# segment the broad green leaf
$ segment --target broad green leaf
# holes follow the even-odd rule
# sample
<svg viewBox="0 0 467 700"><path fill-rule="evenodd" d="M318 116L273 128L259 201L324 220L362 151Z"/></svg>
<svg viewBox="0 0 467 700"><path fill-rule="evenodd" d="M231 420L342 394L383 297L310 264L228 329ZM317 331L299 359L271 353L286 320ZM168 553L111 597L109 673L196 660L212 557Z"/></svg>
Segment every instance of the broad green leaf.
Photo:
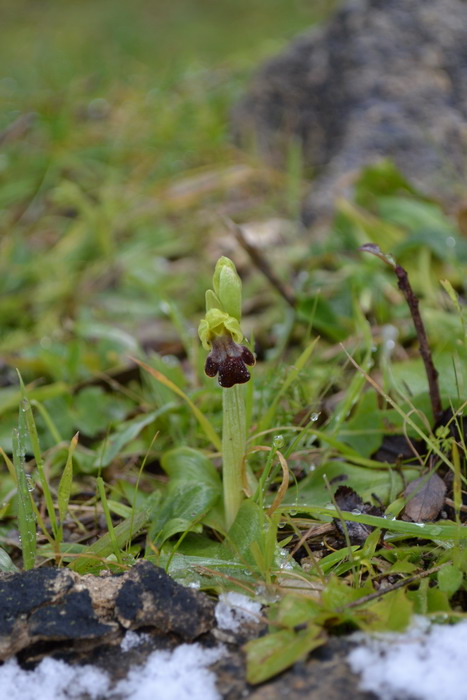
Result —
<svg viewBox="0 0 467 700"><path fill-rule="evenodd" d="M333 575L330 578L322 594L322 598L323 606L330 611L338 611L350 603L352 603L366 595L370 594L374 592L370 582L359 588L353 588L344 581Z"/></svg>
<svg viewBox="0 0 467 700"><path fill-rule="evenodd" d="M19 572L18 567L14 564L9 555L3 548L0 548L0 572L9 573L15 573Z"/></svg>
<svg viewBox="0 0 467 700"><path fill-rule="evenodd" d="M357 242L362 245L368 242L375 244L386 250L392 250L396 244L404 238L404 230L398 226L383 220L367 211L362 210L349 201L343 199L338 202L340 214L348 218L354 226L359 240Z"/></svg>
<svg viewBox="0 0 467 700"><path fill-rule="evenodd" d="M399 589L382 596L383 597L366 605L362 615L359 619L360 625L364 630L385 631L401 631L405 629L410 622L413 611L413 604L408 598L404 589Z"/></svg>
<svg viewBox="0 0 467 700"><path fill-rule="evenodd" d="M459 568L452 564L444 566L438 571L437 578L440 591L447 594L450 597L460 588L463 582L464 576L463 572Z"/></svg>
<svg viewBox="0 0 467 700"><path fill-rule="evenodd" d="M179 518L173 518L167 521L157 536L157 540L160 547L163 545L165 541L177 534L186 532L192 530L196 532L201 532L201 526L193 526L193 521L181 517Z"/></svg>
<svg viewBox="0 0 467 700"><path fill-rule="evenodd" d="M310 625L304 630L297 632L290 630L285 630L264 636L249 642L245 645L247 657L247 679L249 683L255 684L263 682L283 671L299 660L306 657L308 653L326 642L326 636L318 626Z"/></svg>
<svg viewBox="0 0 467 700"><path fill-rule="evenodd" d="M226 590L226 580L229 580L228 589L235 588L235 581L251 584L251 572L241 562L233 560L232 557L221 558L204 554L198 556L182 554L180 550L186 548L187 540L199 538L189 533L176 553L163 550L160 556L155 557L150 555L146 558L156 565L163 567L167 570L171 577L185 585L195 580L201 585L211 590L215 589L219 593ZM238 588L239 592L245 589Z"/></svg>
<svg viewBox="0 0 467 700"><path fill-rule="evenodd" d="M189 484L201 482L214 488L220 488L221 483L219 474L210 460L201 452L189 447L179 447L166 452L161 459L161 466L168 475L172 483L177 481L189 483Z"/></svg>
<svg viewBox="0 0 467 700"><path fill-rule="evenodd" d="M173 404L169 404L156 411L138 417L130 421L125 422L120 425L118 429L102 442L96 449L96 457L93 465L94 469L104 468L110 464L126 445L136 438L143 428L153 423L162 415L173 409Z"/></svg>
<svg viewBox="0 0 467 700"><path fill-rule="evenodd" d="M383 436L384 424L384 420L383 415L378 407L377 393L372 390L362 395L351 418L341 425L338 435L339 440L343 441L350 446L360 455L364 457L370 457L378 448L381 444Z"/></svg>
<svg viewBox="0 0 467 700"><path fill-rule="evenodd" d="M126 518L130 516L132 512L132 507L128 505L122 503L108 498L107 501L109 509L111 512L119 516L119 517ZM143 498L138 505L142 505L146 499Z"/></svg>
<svg viewBox="0 0 467 700"><path fill-rule="evenodd" d="M203 483L199 484L179 483L175 486L169 485L168 493L156 512L149 531L149 537L160 547L166 539L165 528L169 522L183 518L192 523L201 519L220 497L221 491Z"/></svg>
<svg viewBox="0 0 467 700"><path fill-rule="evenodd" d="M457 231L438 205L418 199L405 197L389 196L383 196L378 201L380 215L387 220L413 232L420 231L426 232L429 231L433 232L437 231L438 237L438 241L443 241L445 234L453 235ZM408 237L404 240L410 241L412 237Z"/></svg>
<svg viewBox="0 0 467 700"><path fill-rule="evenodd" d="M227 542L233 549L237 556L244 561L251 561L251 554L250 550L252 543L261 541L262 533L263 515L258 505L250 499L243 501L235 520L228 533Z"/></svg>
<svg viewBox="0 0 467 700"><path fill-rule="evenodd" d="M328 504L331 499L329 492L323 480L324 473L330 482L339 477L345 477L345 484L355 490L364 501L373 501L373 493L384 503L388 501L392 494L403 490L403 482L400 472L396 472L387 465L384 469L369 469L337 460L322 464L298 485L298 499L296 485L290 488L284 500L283 505L291 504L296 510L309 503L316 506ZM404 478L410 481L419 475L415 469L403 469Z"/></svg>
<svg viewBox="0 0 467 700"><path fill-rule="evenodd" d="M413 187L406 179L391 160L387 159L381 159L362 169L355 186L355 195L357 203L361 206L371 207L383 197L399 195L403 192L409 194L417 195L416 191Z"/></svg>
<svg viewBox="0 0 467 700"><path fill-rule="evenodd" d="M165 453L161 461L162 466L170 478L165 496L152 521L149 533L149 537L155 541L159 547L163 544L171 527L165 529L170 521L177 520L181 518L192 524L208 513L211 508L221 496L222 488L219 475L210 461L202 453L187 447L181 447Z"/></svg>
<svg viewBox="0 0 467 700"><path fill-rule="evenodd" d="M394 574L410 574L416 571L418 567L415 563L411 562L408 557L403 557L396 560L387 573Z"/></svg>
<svg viewBox="0 0 467 700"><path fill-rule="evenodd" d="M337 342L343 341L348 333L348 323L344 317L336 312L330 302L321 296L310 296L298 298L297 313L299 318L312 326L313 330Z"/></svg>
<svg viewBox="0 0 467 700"><path fill-rule="evenodd" d="M302 595L292 594L287 594L280 602L276 609L271 611L268 619L282 626L293 627L304 624L314 618L323 609L318 602Z"/></svg>
<svg viewBox="0 0 467 700"><path fill-rule="evenodd" d="M439 374L439 382L441 395L448 398L456 399L460 390L460 399L464 401L467 397L467 353L464 347L460 346L455 349L459 359L454 368L453 363L453 353L449 348L444 352L435 354L434 362ZM392 374L396 388L401 392L402 396L406 396L409 390L413 397L427 395L427 381L422 359L416 358L392 365ZM446 337L455 339L455 335L446 330ZM393 424L397 425L401 422L394 415ZM418 409L417 401L412 400ZM386 416L390 417L388 412Z"/></svg>
<svg viewBox="0 0 467 700"><path fill-rule="evenodd" d="M451 612L451 607L449 603L449 599L447 594L435 588L427 588L426 597L426 614L434 613L439 612ZM414 611L416 613L418 612L415 608Z"/></svg>
<svg viewBox="0 0 467 700"><path fill-rule="evenodd" d="M89 437L93 437L107 430L110 425L124 420L134 404L127 399L115 393L110 394L104 391L101 387L95 386L91 386L83 388L74 398L73 405L74 423L79 431Z"/></svg>

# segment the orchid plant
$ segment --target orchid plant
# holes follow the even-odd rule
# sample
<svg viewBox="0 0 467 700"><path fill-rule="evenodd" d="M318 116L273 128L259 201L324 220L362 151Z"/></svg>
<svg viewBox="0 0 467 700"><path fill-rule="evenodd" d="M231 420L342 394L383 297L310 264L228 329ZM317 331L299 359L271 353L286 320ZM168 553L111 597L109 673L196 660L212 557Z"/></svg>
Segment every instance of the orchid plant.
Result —
<svg viewBox="0 0 467 700"><path fill-rule="evenodd" d="M223 483L225 518L227 529L233 524L244 495L246 436L246 424L244 390L243 386L250 378L250 373L247 367L255 365L255 358L251 350L242 344L244 337L240 324L241 320L241 280L233 263L228 257L221 257L216 265L213 277L213 288L206 291L206 313L199 325L198 333L203 346L209 352L205 365L205 372L210 377L218 376L218 382L223 392L223 422L222 443Z"/></svg>

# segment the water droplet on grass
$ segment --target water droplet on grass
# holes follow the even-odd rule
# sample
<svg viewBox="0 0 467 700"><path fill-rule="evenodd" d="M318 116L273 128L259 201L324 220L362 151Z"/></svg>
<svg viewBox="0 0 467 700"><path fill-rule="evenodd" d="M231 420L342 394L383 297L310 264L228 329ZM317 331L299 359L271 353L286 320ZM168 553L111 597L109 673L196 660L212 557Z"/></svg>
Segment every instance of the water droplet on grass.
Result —
<svg viewBox="0 0 467 700"><path fill-rule="evenodd" d="M279 449L283 447L285 442L283 435L276 435L273 439L273 446L275 449Z"/></svg>

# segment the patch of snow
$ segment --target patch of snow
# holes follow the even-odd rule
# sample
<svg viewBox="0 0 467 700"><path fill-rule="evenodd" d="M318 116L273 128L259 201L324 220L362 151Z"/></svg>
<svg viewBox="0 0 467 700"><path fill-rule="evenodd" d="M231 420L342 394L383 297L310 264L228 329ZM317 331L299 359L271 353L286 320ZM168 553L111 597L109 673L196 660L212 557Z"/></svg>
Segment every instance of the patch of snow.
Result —
<svg viewBox="0 0 467 700"><path fill-rule="evenodd" d="M72 666L62 661L49 658L44 659L33 671L24 671L18 664L14 657L0 667L0 681L1 697L10 700L61 700L68 700L81 697L86 693L93 699L105 697L110 687L108 675L93 666Z"/></svg>
<svg viewBox="0 0 467 700"><path fill-rule="evenodd" d="M242 623L248 621L257 620L261 609L261 604L244 595L234 592L220 594L218 602L215 609L215 616L219 628L224 630L237 631Z"/></svg>
<svg viewBox="0 0 467 700"><path fill-rule="evenodd" d="M0 697L12 700L71 700L80 698L87 694L93 700L156 700L220 700L220 695L216 688L216 676L207 668L224 655L225 649L220 646L208 650L197 644L182 644L173 651L156 651L151 654L144 665L132 667L127 677L112 687L109 675L92 665L72 666L62 661L46 658L32 671L23 670L13 658L0 667Z"/></svg>
<svg viewBox="0 0 467 700"><path fill-rule="evenodd" d="M360 646L349 654L348 661L353 671L361 675L360 689L374 692L380 700L438 700L443 697L452 700L467 700L467 689L465 684L466 672L467 625L467 620L453 625L431 624L426 618L417 617L407 632L369 635L359 633L353 637L359 640Z"/></svg>
<svg viewBox="0 0 467 700"><path fill-rule="evenodd" d="M150 635L145 633L139 634L131 630L128 630L123 638L120 646L121 646L122 651L126 652L150 640L151 639Z"/></svg>
<svg viewBox="0 0 467 700"><path fill-rule="evenodd" d="M195 643L179 645L173 652L165 651L157 651L152 653L143 667L136 667L131 670L127 678L119 682L114 690L117 696L134 700L154 700L158 698L162 700L220 700L220 695L216 688L216 677L207 667L221 658L225 652L223 647L206 649Z"/></svg>

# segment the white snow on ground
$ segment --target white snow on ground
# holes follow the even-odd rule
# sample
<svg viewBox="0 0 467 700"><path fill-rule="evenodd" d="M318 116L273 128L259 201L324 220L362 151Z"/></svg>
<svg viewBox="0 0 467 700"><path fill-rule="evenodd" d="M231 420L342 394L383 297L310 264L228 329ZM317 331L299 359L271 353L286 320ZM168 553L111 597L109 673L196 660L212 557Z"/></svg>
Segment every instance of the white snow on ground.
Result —
<svg viewBox="0 0 467 700"><path fill-rule="evenodd" d="M144 665L132 668L126 679L120 681L111 689L109 676L104 672L90 665L82 666L71 666L62 661L46 658L32 671L26 671L20 668L15 659L10 660L0 667L0 697L10 700L69 700L82 697L87 692L92 699L104 698L108 700L123 698L127 700L221 700L215 684L215 675L207 668L226 653L222 647L206 649L197 644L182 644L173 651L156 651L151 654Z"/></svg>
<svg viewBox="0 0 467 700"><path fill-rule="evenodd" d="M221 700L215 685L216 677L206 667L218 660L226 652L221 647L206 649L197 644L185 644L176 648L173 652L165 651L153 652L144 667L136 667L131 670L127 678L119 682L115 690L125 698L137 700Z"/></svg>
<svg viewBox="0 0 467 700"><path fill-rule="evenodd" d="M236 592L220 593L219 600L216 606L215 613L217 623L219 628L225 630L236 631L244 621L258 620L261 608L261 604L246 596Z"/></svg>
<svg viewBox="0 0 467 700"><path fill-rule="evenodd" d="M355 634L361 645L350 653L348 660L353 671L361 675L360 689L374 692L381 700L439 700L445 698L452 700L467 700L467 620L451 625L430 625L429 621L418 616L407 631L399 634L389 633L374 635Z"/></svg>
<svg viewBox="0 0 467 700"><path fill-rule="evenodd" d="M11 659L0 667L0 697L10 700L68 700L72 698L79 698L82 694L87 693L93 698L105 697L109 687L108 675L92 666L71 666L62 661L46 658L38 665L34 671L26 671L20 668L15 658Z"/></svg>

